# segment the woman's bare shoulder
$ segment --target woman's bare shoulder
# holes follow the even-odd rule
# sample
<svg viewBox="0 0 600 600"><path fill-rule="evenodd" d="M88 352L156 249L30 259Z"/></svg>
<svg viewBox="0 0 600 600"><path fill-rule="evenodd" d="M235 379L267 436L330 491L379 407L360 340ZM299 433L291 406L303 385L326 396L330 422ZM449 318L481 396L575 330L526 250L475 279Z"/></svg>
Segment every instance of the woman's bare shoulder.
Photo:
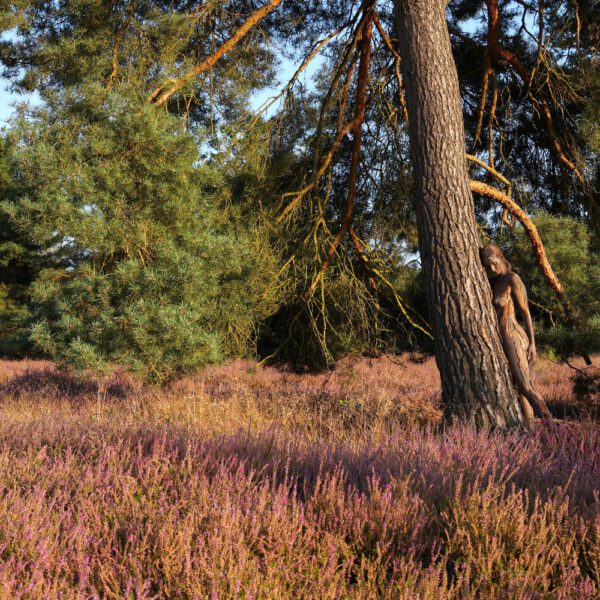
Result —
<svg viewBox="0 0 600 600"><path fill-rule="evenodd" d="M512 286L517 287L523 286L524 288L524 284L520 276L516 273L510 270L508 274L507 272L507 280Z"/></svg>

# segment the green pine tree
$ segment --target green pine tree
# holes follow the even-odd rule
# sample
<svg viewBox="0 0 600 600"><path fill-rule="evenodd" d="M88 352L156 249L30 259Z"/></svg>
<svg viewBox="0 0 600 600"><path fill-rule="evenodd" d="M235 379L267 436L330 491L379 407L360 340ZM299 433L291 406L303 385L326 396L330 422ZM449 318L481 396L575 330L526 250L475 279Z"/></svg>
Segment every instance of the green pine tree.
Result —
<svg viewBox="0 0 600 600"><path fill-rule="evenodd" d="M586 225L570 217L560 217L539 211L532 218L544 242L548 257L557 275L565 288L565 293L576 311L577 327L573 329L565 326L562 317L563 312L559 300L550 288L540 270L530 249L530 241L522 227L518 226L506 246L509 259L526 284L532 311L537 317L537 325L540 331L540 342L556 353L566 357L583 353L591 354L600 351L600 256L591 249L592 234Z"/></svg>
<svg viewBox="0 0 600 600"><path fill-rule="evenodd" d="M28 316L29 286L44 264L45 257L38 244L22 235L7 215L0 213L0 356L11 358L18 358L33 352L27 336L25 322ZM6 138L0 136L0 200L13 201L20 192L11 171L9 157L10 150Z"/></svg>
<svg viewBox="0 0 600 600"><path fill-rule="evenodd" d="M122 88L109 91L97 84L85 84L48 97L47 104L30 118L21 117L11 131L13 171L17 174L19 196L3 203L3 211L29 241L45 245L52 266L42 271L31 288L30 336L38 348L54 359L77 367L103 369L111 363L123 364L159 382L221 359L233 347L247 342L257 317L263 316L269 304L260 293L269 274L268 250L261 246L260 237L247 234L253 223L232 224L220 202L227 194L220 173L199 161L199 140L181 128L181 121L148 105Z"/></svg>

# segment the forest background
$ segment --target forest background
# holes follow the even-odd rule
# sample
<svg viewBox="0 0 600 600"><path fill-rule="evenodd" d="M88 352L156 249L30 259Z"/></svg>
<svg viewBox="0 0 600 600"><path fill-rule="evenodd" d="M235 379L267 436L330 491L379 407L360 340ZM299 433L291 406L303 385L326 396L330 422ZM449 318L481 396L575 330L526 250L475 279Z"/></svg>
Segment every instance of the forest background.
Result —
<svg viewBox="0 0 600 600"><path fill-rule="evenodd" d="M78 0L71 2L2 2L0 60L12 92L34 92L40 103L18 105L0 140L0 353L9 358L44 356L73 367L103 370L121 364L156 382L164 382L225 358L251 355L304 367L324 367L347 353L431 352L433 348L419 259L406 112L391 2L378 2L368 49L364 29L367 2L166 2ZM475 206L482 242L498 242L527 286L541 347L556 358L600 351L600 221L597 189L599 138L598 2L462 0L448 3L447 18L460 84L471 177L504 192L532 219L566 295L558 297L540 269L527 232L501 204L477 193Z"/></svg>

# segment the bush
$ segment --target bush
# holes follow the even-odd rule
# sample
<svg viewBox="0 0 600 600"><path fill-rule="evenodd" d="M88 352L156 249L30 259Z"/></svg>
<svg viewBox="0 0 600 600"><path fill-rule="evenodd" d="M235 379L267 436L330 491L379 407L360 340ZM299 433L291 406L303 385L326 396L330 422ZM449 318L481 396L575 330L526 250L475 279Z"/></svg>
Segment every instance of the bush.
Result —
<svg viewBox="0 0 600 600"><path fill-rule="evenodd" d="M563 312L559 299L550 287L539 269L528 237L521 226L517 226L509 240L504 244L507 256L511 262L515 271L522 277L527 287L532 313L536 318L540 344L564 357L584 353L591 354L600 351L600 257L591 250L591 234L586 225L571 217L559 217L539 212L532 217L544 243L550 263L565 288L566 296L575 309L576 327L567 326L563 317Z"/></svg>
<svg viewBox="0 0 600 600"><path fill-rule="evenodd" d="M257 319L271 310L261 295L271 264L257 234L249 235L254 223L245 221L246 230L228 223L220 202L224 186L218 171L199 161L199 139L182 129L180 120L155 109L125 90L111 93L96 85L85 85L49 99L47 105L27 118L21 116L10 133L12 169L21 192L15 200L4 202L3 209L26 237L46 244L51 265L40 273L31 289L29 333L36 346L53 359L80 368L104 369L111 363L120 363L159 382L221 359L230 349L247 343Z"/></svg>

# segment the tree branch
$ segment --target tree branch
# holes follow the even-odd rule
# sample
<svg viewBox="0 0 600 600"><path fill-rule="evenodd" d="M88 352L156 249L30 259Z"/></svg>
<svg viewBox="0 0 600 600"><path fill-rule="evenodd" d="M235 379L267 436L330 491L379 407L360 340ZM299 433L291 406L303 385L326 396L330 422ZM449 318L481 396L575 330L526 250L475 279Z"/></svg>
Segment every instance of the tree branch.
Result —
<svg viewBox="0 0 600 600"><path fill-rule="evenodd" d="M532 92L532 85L534 81L534 72L523 64L514 52L507 50L500 45L500 16L498 6L498 0L486 0L488 16L488 52L491 62L503 62L509 64L522 80L527 87L534 110L542 117L546 124L546 129L552 145L559 159L575 176L582 186L586 186L585 178L574 162L569 159L564 149L557 133L551 108L546 98L538 98Z"/></svg>
<svg viewBox="0 0 600 600"><path fill-rule="evenodd" d="M554 272L548 260L545 249L538 231L535 225L520 206L506 194L494 187L479 181L470 180L470 188L472 192L492 198L497 201L513 215L523 226L529 237L538 261L538 264L543 274L559 298L564 302L564 289Z"/></svg>
<svg viewBox="0 0 600 600"><path fill-rule="evenodd" d="M112 62L111 71L106 81L106 86L110 91L118 73L118 55L121 42L126 30L129 28L132 18L137 6L137 0L131 0L127 10L127 15L124 21L118 28L114 37L112 53Z"/></svg>
<svg viewBox="0 0 600 600"><path fill-rule="evenodd" d="M381 24L376 13L374 17L374 22L379 33L385 44L392 54L394 58L394 64L395 74L398 86L399 99L402 109L405 122L408 123L408 115L405 98L404 96L402 79L400 71L400 56L394 47L387 33Z"/></svg>
<svg viewBox="0 0 600 600"><path fill-rule="evenodd" d="M329 34L325 37L315 42L314 46L290 79L287 84L283 87L279 93L274 96L269 98L256 110L252 123L250 127L253 127L262 114L265 112L287 92L290 90L300 75L328 42L353 23L354 19L351 19Z"/></svg>
<svg viewBox="0 0 600 600"><path fill-rule="evenodd" d="M195 67L177 79L173 79L168 82L157 87L147 98L147 102L156 104L158 106L164 105L174 93L178 91L201 74L212 67L218 60L232 49L237 43L241 39L256 25L284 0L270 0L269 2L258 9L237 29L235 33L220 46L213 54L206 58Z"/></svg>
<svg viewBox="0 0 600 600"><path fill-rule="evenodd" d="M354 208L358 175L358 169L360 161L362 137L362 125L365 117L366 105L366 91L368 79L368 71L371 53L372 27L374 16L374 0L370 0L364 8L366 18L365 23L359 43L360 53L357 83L355 115L351 123L353 134L352 150L347 199L340 228L329 248L321 266L320 273L305 292L304 297L308 297L314 290L323 273L328 267L343 237L350 229L354 212Z"/></svg>

